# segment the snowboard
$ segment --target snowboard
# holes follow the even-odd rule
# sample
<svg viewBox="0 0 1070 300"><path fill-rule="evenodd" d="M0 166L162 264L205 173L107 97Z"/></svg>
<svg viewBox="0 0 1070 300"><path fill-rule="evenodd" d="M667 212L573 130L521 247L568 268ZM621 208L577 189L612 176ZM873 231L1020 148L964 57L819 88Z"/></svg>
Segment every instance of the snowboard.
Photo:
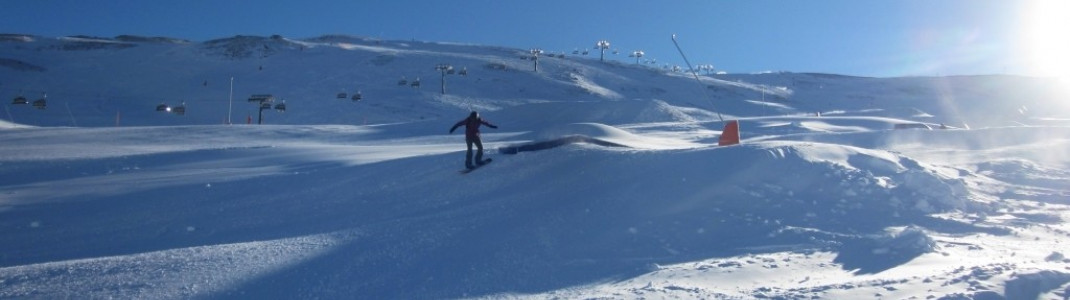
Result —
<svg viewBox="0 0 1070 300"><path fill-rule="evenodd" d="M474 168L468 169L468 168L460 170L459 173L463 174L467 174L488 164L493 160L489 158L484 160L482 164L476 164Z"/></svg>

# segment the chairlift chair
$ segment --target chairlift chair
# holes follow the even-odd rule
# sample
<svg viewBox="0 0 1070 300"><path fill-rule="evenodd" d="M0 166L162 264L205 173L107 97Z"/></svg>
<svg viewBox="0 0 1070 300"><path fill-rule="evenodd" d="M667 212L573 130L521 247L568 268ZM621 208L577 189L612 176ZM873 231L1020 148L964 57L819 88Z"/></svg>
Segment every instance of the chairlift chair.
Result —
<svg viewBox="0 0 1070 300"><path fill-rule="evenodd" d="M462 67L462 71L461 69L458 74L464 76L466 76L468 72L467 71L466 67L464 67L463 69Z"/></svg>
<svg viewBox="0 0 1070 300"><path fill-rule="evenodd" d="M171 109L171 112L177 115L184 115L186 108L184 102L181 105L174 107Z"/></svg>
<svg viewBox="0 0 1070 300"><path fill-rule="evenodd" d="M20 95L13 99L12 105L13 104L29 104L28 100L24 97Z"/></svg>
<svg viewBox="0 0 1070 300"><path fill-rule="evenodd" d="M156 106L156 111L164 112L169 110L169 109L168 105L162 103Z"/></svg>
<svg viewBox="0 0 1070 300"><path fill-rule="evenodd" d="M416 80L415 80L411 83L411 87L413 87L415 88L420 86L420 82L418 77Z"/></svg>
<svg viewBox="0 0 1070 300"><path fill-rule="evenodd" d="M356 92L358 93L353 94L351 99L354 101L358 101L362 99L362 94L360 92Z"/></svg>
<svg viewBox="0 0 1070 300"><path fill-rule="evenodd" d="M283 103L276 104L274 108L279 112L285 112L286 108L285 101L281 102ZM269 105L270 107L270 104Z"/></svg>
<svg viewBox="0 0 1070 300"><path fill-rule="evenodd" d="M268 94L253 94L248 100L248 102L256 102L273 101L274 97L272 95Z"/></svg>
<svg viewBox="0 0 1070 300"><path fill-rule="evenodd" d="M44 109L46 108L46 104L47 94L43 94L41 98L38 99L33 102L33 106L38 109Z"/></svg>
<svg viewBox="0 0 1070 300"><path fill-rule="evenodd" d="M338 93L337 96L338 99L344 99L348 97L346 92L345 94L344 92L342 93Z"/></svg>
<svg viewBox="0 0 1070 300"><path fill-rule="evenodd" d="M261 109L270 109L272 108L271 103L267 102L262 102L261 105Z"/></svg>
<svg viewBox="0 0 1070 300"><path fill-rule="evenodd" d="M399 86L403 86L408 84L408 81L404 78L406 77L402 77L398 82L398 83Z"/></svg>

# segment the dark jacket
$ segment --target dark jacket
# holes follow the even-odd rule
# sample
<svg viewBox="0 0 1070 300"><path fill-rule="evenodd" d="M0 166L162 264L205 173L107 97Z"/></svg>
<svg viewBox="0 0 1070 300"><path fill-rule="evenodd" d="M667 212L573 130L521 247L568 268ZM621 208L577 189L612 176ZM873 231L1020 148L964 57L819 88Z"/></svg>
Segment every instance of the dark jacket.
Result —
<svg viewBox="0 0 1070 300"><path fill-rule="evenodd" d="M497 126L490 123L485 120L477 115L474 114L458 122L450 129L450 133L453 133L454 130L463 125L467 128L465 128L466 139L479 139L479 129L480 125L485 125L492 128L497 128Z"/></svg>

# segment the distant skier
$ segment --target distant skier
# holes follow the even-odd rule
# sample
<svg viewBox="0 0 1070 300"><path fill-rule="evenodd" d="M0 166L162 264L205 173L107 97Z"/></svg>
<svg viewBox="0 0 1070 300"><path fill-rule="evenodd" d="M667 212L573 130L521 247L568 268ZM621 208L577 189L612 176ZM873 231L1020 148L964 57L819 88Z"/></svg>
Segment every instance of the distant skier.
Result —
<svg viewBox="0 0 1070 300"><path fill-rule="evenodd" d="M484 164L486 162L482 159L483 153L483 146L480 138L479 125L485 125L491 128L497 129L498 127L488 122L479 116L478 112L472 111L468 117L456 123L449 131L451 135L458 127L463 125L466 127L465 131L466 137L467 151L465 165L468 169L473 169L480 165ZM473 155L472 147L473 143L477 148L478 152L475 157L476 164L473 164L472 154Z"/></svg>

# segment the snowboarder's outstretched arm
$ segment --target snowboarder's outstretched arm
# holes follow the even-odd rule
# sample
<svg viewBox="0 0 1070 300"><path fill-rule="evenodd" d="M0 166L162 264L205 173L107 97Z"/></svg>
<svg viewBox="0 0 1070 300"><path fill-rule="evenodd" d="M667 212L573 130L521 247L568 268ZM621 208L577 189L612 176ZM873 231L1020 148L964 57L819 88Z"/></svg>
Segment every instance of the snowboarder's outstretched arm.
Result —
<svg viewBox="0 0 1070 300"><path fill-rule="evenodd" d="M484 125L485 125L491 128L497 129L498 127L481 118L480 117L480 122Z"/></svg>
<svg viewBox="0 0 1070 300"><path fill-rule="evenodd" d="M458 122L453 126L451 128L449 131L450 134L452 134L455 130L456 129L464 124L467 119L466 120L462 120Z"/></svg>

